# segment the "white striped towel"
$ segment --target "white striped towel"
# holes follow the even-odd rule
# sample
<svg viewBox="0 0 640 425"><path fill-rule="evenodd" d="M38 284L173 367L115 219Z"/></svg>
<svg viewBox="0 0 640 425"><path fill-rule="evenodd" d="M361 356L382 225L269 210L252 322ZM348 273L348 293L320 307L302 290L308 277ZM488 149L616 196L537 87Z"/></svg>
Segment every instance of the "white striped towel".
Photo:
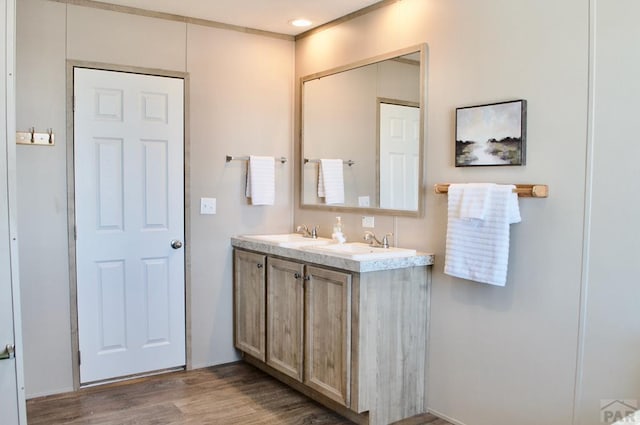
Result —
<svg viewBox="0 0 640 425"><path fill-rule="evenodd" d="M273 205L275 198L275 157L254 156L250 156L247 167L246 196L251 199L252 205Z"/></svg>
<svg viewBox="0 0 640 425"><path fill-rule="evenodd" d="M448 191L448 220L446 244L445 267L444 272L452 276L505 287L507 274L509 250L510 224L521 221L518 204L517 194L513 193L514 185L490 185L483 219L472 219L460 217L460 207L464 196L472 196L471 191L466 185L451 184ZM478 193L483 196L484 188L479 188Z"/></svg>
<svg viewBox="0 0 640 425"><path fill-rule="evenodd" d="M344 189L343 166L343 160L339 159L320 159L318 182L318 197L325 197L325 204L344 204Z"/></svg>
<svg viewBox="0 0 640 425"><path fill-rule="evenodd" d="M473 219L484 220L486 216L489 205L489 199L490 191L497 185L493 183L470 183L463 186L459 204L459 218L473 220Z"/></svg>

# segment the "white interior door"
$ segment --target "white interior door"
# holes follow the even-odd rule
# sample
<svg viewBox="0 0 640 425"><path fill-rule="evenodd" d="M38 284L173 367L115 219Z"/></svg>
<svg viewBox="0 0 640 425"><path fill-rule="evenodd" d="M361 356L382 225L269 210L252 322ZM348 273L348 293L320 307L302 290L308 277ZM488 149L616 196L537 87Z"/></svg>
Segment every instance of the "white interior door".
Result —
<svg viewBox="0 0 640 425"><path fill-rule="evenodd" d="M0 185L0 423L10 425L27 425L22 358L22 345L17 251L15 181L16 176L15 161L15 87L14 79L15 25L15 0L0 0L0 20L3 24L3 28L0 32Z"/></svg>
<svg viewBox="0 0 640 425"><path fill-rule="evenodd" d="M379 103L380 131L380 137L379 145L380 155L379 167L380 207L389 209L418 210L419 160L420 107L407 106L387 103Z"/></svg>
<svg viewBox="0 0 640 425"><path fill-rule="evenodd" d="M185 365L185 312L184 251L181 247L184 236L184 189L183 156L184 134L183 79L78 68L74 69L74 148L78 325L80 356L80 380L83 384L124 376L177 367Z"/></svg>
<svg viewBox="0 0 640 425"><path fill-rule="evenodd" d="M20 350L21 346L18 342L19 325L20 321L14 308L14 297L12 285L14 269L11 259L12 252L9 222L9 208L7 203L3 202L0 208L0 344L0 423L9 425L26 424L26 420L20 418L24 404L24 390L19 390L18 365L15 357L16 347ZM7 162L4 148L0 154L0 199L8 200L7 181ZM0 147L6 148L6 137L1 137Z"/></svg>
<svg viewBox="0 0 640 425"><path fill-rule="evenodd" d="M18 372L15 354L15 346L19 346L16 342L16 324L20 322L14 323L14 312L12 284L11 241L9 229L9 209L7 203L3 202L0 208L0 340L0 423L14 425L27 422L20 422L20 395L18 383ZM6 150L2 149L0 158L0 199L7 200L7 171ZM6 138L1 137L0 147L6 148Z"/></svg>

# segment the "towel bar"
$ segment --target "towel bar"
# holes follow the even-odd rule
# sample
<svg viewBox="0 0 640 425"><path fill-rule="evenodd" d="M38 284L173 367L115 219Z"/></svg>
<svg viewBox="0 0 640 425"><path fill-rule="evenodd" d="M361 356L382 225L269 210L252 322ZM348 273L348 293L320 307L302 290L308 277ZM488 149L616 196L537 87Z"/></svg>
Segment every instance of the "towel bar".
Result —
<svg viewBox="0 0 640 425"><path fill-rule="evenodd" d="M304 164L311 163L318 163L321 161L318 159L312 159L304 158ZM355 164L355 161L351 160L343 160L343 163L346 165L350 166L350 167Z"/></svg>
<svg viewBox="0 0 640 425"><path fill-rule="evenodd" d="M515 184L516 188L514 189L514 193L517 193L519 197L547 198L549 192L548 185L534 184ZM434 185L434 190L436 194L444 194L448 193L449 183L440 183Z"/></svg>
<svg viewBox="0 0 640 425"><path fill-rule="evenodd" d="M241 160L248 161L250 157L248 156L238 156L226 155L226 162L229 162L235 160ZM281 158L276 158L276 162L277 160L283 164L287 162L287 158L285 157L279 157Z"/></svg>

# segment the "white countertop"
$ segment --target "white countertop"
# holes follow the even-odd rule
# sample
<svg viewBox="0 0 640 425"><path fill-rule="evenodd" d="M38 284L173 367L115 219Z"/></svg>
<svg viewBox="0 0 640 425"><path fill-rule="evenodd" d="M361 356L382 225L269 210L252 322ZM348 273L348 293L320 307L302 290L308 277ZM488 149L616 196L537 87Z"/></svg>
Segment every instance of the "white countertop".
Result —
<svg viewBox="0 0 640 425"><path fill-rule="evenodd" d="M291 248L283 247L266 242L258 241L249 237L240 235L231 238L231 243L233 247L260 252L270 255L284 257L304 262L317 264L360 273L384 270L398 269L419 266L428 266L433 264L434 260L434 255L429 253L423 253L419 252L412 256L371 260L356 260L328 253L319 253L306 250L304 247L296 248Z"/></svg>

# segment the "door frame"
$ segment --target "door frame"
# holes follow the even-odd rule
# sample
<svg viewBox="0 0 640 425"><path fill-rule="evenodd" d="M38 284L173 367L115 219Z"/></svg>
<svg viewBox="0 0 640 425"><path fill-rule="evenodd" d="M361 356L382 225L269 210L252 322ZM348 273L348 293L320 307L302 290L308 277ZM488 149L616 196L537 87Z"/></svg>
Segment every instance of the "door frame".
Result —
<svg viewBox="0 0 640 425"><path fill-rule="evenodd" d="M139 74L153 76L179 78L184 80L184 144L183 148L184 158L183 168L184 172L184 251L185 259L184 263L185 303L185 357L187 370L192 369L191 318L191 306L190 297L191 293L190 204L190 134L189 119L190 115L189 104L189 73L183 72L85 61L67 60L66 84L67 166L67 183L68 235L70 298L71 354L72 362L73 387L76 392L80 387L79 341L78 322L77 295L76 245L75 236L75 180L74 157L75 138L74 133L74 67L99 70Z"/></svg>
<svg viewBox="0 0 640 425"><path fill-rule="evenodd" d="M7 274L11 291L13 344L15 348L14 357L14 362L18 424L27 425L25 380L24 375L24 349L22 327L21 290L19 272L19 261L17 195L16 146L14 139L16 132L16 1L8 0L0 3L0 22L5 24L4 37L0 37L0 53L4 58L5 67L0 73L0 79L5 88L0 95L0 102L4 103L5 113L0 119L5 125L4 131L0 131L0 160L6 165L6 175L1 178L2 184L6 186L6 209L8 218L7 227L9 238L6 242L9 253L9 270Z"/></svg>

